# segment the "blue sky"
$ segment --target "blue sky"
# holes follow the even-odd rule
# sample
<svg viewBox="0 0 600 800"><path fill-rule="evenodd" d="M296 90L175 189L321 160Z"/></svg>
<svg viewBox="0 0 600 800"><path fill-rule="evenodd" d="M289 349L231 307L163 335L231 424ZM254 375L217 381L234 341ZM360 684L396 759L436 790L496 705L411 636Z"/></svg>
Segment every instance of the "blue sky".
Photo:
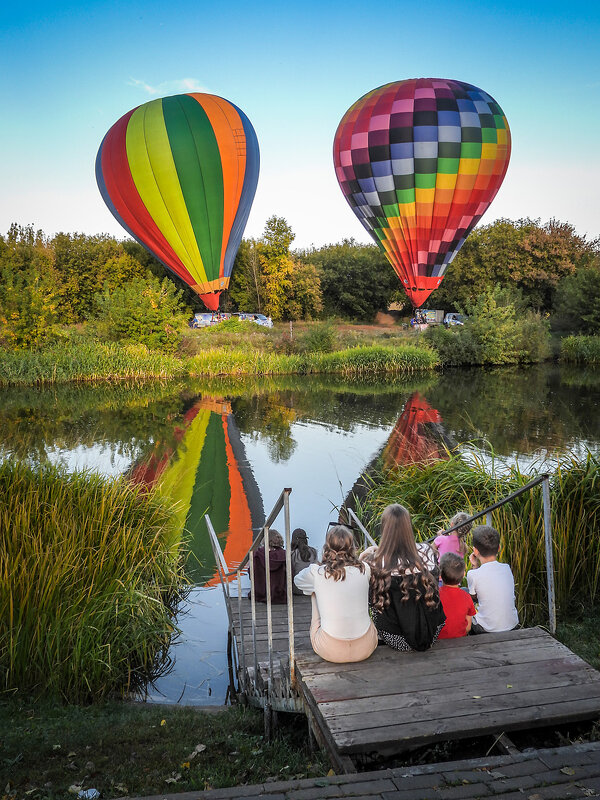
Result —
<svg viewBox="0 0 600 800"><path fill-rule="evenodd" d="M31 223L50 234L59 231L125 235L102 201L94 177L94 159L104 133L123 113L152 98L192 90L206 91L226 97L245 111L256 129L261 150L261 176L246 235L259 236L269 215L283 215L296 233L296 246L320 245L351 236L362 242L370 239L343 198L334 175L331 152L334 132L345 110L364 93L387 82L413 77L445 77L471 82L493 95L507 115L513 136L513 154L505 182L483 221L504 217L556 218L573 223L578 231L594 238L600 234L600 4L589 2L558 3L392 2L255 2L115 2L31 2L3 13L0 29L0 99L3 112L0 130L0 232L5 233L11 222Z"/></svg>

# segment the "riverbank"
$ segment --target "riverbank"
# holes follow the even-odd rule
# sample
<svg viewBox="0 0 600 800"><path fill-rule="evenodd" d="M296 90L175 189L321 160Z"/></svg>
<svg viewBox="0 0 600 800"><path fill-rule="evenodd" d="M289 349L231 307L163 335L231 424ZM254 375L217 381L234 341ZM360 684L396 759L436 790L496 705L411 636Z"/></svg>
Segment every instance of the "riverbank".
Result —
<svg viewBox="0 0 600 800"><path fill-rule="evenodd" d="M82 340L57 344L42 350L0 351L0 387L7 386L45 385L75 382L113 382L125 380L171 380L191 377L240 376L265 376L295 374L338 374L344 376L374 376L386 374L411 374L417 371L434 369L440 362L434 351L424 346L412 344L388 344L360 345L330 352L284 353L237 345L222 345L201 350L190 355L170 355L151 350L143 345L123 344Z"/></svg>
<svg viewBox="0 0 600 800"><path fill-rule="evenodd" d="M329 763L320 752L310 753L305 720L295 715L279 715L280 724L272 743L263 741L263 712L243 707L224 708L218 713L208 713L200 707L192 708L111 701L89 706L67 705L3 697L0 701L0 727L3 731L0 767L0 780L8 798L32 798L36 800L67 800L70 787L97 788L105 800L125 796L149 796L296 779L324 778L329 773ZM593 666L600 667L600 607L586 609L585 617L559 620L558 638L582 657L595 652L595 660L589 659ZM599 739L600 730L591 724L575 724L558 732L530 732L523 747L550 747L570 741ZM460 757L466 745L458 742L433 745L407 755L405 765L429 763ZM483 756L488 745L483 741L481 753L474 749L476 742L468 745L472 756Z"/></svg>

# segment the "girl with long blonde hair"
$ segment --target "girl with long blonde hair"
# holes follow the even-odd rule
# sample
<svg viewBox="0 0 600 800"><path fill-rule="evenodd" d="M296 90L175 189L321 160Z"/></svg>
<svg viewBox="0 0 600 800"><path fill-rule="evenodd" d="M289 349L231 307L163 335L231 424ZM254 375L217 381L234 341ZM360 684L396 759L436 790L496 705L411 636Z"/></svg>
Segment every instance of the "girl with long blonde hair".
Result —
<svg viewBox="0 0 600 800"><path fill-rule="evenodd" d="M369 616L369 590L371 571L369 565L360 561L357 556L353 534L350 529L342 525L336 525L327 532L321 564L312 564L297 574L294 580L295 584L304 594L311 595L312 613L310 636L314 651L326 661L341 663L362 661L369 657L377 646L378 639L375 627Z"/></svg>

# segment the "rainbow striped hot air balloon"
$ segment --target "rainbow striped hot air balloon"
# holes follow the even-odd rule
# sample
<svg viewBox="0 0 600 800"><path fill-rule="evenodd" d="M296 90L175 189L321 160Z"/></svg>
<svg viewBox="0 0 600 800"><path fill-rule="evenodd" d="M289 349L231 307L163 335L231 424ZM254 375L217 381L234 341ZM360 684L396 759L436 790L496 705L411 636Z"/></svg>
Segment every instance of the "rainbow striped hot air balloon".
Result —
<svg viewBox="0 0 600 800"><path fill-rule="evenodd" d="M475 86L455 80L424 78L389 83L364 95L346 112L337 129L334 141L334 163L338 182L350 206L391 263L413 305L419 307L442 280L446 269L495 196L505 176L510 156L511 143L509 127L502 109L490 95Z"/></svg>
<svg viewBox="0 0 600 800"><path fill-rule="evenodd" d="M111 212L124 228L169 269L195 290L210 310L218 309L220 292L228 287L234 260L242 237L256 189L259 170L259 150L256 134L246 115L228 100L209 94L193 93L152 100L127 113L112 126L102 141L96 160L96 178L102 196Z"/></svg>

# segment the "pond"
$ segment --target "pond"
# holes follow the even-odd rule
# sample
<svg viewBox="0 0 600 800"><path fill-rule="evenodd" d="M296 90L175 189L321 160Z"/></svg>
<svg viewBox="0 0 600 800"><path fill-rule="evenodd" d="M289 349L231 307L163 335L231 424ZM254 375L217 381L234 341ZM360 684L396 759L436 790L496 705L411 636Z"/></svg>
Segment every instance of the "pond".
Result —
<svg viewBox="0 0 600 800"><path fill-rule="evenodd" d="M291 486L291 524L306 529L312 545L321 547L327 525L367 465L381 453L387 464L400 464L437 453L444 443L471 442L527 469L538 469L544 460L563 453L579 453L600 448L600 418L597 413L600 376L593 371L542 364L528 369L456 370L377 382L353 382L317 376L237 380L225 379L164 384L79 386L0 390L0 458L14 457L34 463L56 462L71 470L85 468L113 476L124 475L136 484L153 487L177 502L181 523L189 532L188 574L194 587L179 612L178 623L183 633L172 649L173 670L148 689L148 700L200 704L224 703L228 680L225 650L227 632L226 613L203 517L208 510L230 566L238 563L284 487Z"/></svg>

